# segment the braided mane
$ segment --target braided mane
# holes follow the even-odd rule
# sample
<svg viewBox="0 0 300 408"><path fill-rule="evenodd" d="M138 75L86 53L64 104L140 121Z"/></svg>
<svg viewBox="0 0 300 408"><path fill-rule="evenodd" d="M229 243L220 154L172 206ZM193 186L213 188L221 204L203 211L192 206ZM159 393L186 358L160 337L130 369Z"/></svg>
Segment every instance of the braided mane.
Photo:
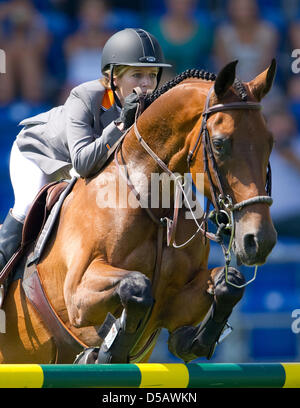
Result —
<svg viewBox="0 0 300 408"><path fill-rule="evenodd" d="M208 72L204 70L192 69L187 69L187 70L176 76L149 95L145 99L145 107L147 107L153 102L160 96L186 79L191 78L195 78L202 79L208 81L215 81L217 76L213 73ZM242 100L245 101L247 100L247 93L242 81L236 78L233 84L234 89L235 89Z"/></svg>

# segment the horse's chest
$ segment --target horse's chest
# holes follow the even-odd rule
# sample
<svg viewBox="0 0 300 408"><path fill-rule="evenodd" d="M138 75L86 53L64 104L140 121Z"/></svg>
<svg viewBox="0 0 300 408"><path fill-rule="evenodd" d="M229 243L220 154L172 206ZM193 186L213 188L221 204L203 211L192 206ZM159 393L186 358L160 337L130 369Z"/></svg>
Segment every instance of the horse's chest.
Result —
<svg viewBox="0 0 300 408"><path fill-rule="evenodd" d="M164 231L162 246L159 242L157 231L157 226L152 223L145 217L137 217L133 220L127 213L126 221L119 213L118 222L115 221L114 232L112 236L112 240L106 240L111 244L107 248L108 258L108 262L124 269L140 271L149 277L153 276L154 270L157 269L157 262L159 262L159 255L161 251L161 261L159 267L162 275L167 279L173 279L175 275L183 276L187 276L199 269L206 260L205 254L206 250L202 243L201 239L195 239L192 245L185 249L175 249L166 245L166 231ZM184 228L185 224L181 223L177 235L179 242L184 242L191 234L190 228Z"/></svg>
<svg viewBox="0 0 300 408"><path fill-rule="evenodd" d="M150 240L146 240L135 243L137 244L129 251L124 251L124 247L121 246L115 250L115 259L111 262L127 270L135 270L143 273L151 279L153 278L155 269L165 281L177 279L182 280L188 279L191 274L200 269L203 259L199 252L194 254L191 250L177 250L173 248L169 248L165 244L160 250L156 241ZM161 249L161 260L159 260L159 252Z"/></svg>

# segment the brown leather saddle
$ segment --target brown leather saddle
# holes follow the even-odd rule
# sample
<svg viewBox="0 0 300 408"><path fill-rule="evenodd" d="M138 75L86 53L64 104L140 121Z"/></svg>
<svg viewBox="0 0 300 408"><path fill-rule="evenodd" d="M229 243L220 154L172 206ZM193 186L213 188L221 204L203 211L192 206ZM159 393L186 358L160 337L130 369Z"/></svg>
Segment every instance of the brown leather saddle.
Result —
<svg viewBox="0 0 300 408"><path fill-rule="evenodd" d="M5 266L0 275L0 284L4 284L8 287L7 283L12 277L14 269L31 244L33 244L37 239L54 205L59 198L62 192L66 189L69 184L67 181L55 181L44 186L40 191L36 197L30 208L27 216L25 220L23 228L21 245Z"/></svg>

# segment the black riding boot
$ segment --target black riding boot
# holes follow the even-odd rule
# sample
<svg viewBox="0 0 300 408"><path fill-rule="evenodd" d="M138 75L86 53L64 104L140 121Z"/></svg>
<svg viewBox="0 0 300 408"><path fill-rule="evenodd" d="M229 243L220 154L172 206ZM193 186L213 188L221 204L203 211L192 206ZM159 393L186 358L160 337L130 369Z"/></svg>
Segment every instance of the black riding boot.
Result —
<svg viewBox="0 0 300 408"><path fill-rule="evenodd" d="M0 273L11 257L13 255L20 245L22 237L23 224L12 216L11 210L10 210L0 230Z"/></svg>

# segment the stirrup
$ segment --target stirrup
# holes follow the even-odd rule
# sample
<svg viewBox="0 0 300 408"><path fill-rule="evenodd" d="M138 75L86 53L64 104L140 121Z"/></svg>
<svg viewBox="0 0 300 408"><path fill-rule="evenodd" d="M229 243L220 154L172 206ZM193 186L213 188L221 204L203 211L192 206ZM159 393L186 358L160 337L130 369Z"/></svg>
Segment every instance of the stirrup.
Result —
<svg viewBox="0 0 300 408"><path fill-rule="evenodd" d="M77 355L73 363L74 364L95 364L96 362L99 350L99 347L92 347L88 348L85 348L82 352Z"/></svg>

